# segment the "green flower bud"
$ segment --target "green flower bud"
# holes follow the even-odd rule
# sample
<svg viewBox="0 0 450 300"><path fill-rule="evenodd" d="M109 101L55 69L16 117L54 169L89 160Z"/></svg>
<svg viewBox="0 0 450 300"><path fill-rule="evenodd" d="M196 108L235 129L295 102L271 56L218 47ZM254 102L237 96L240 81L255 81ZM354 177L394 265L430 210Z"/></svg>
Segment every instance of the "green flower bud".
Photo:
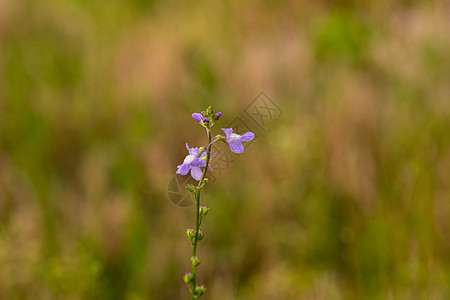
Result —
<svg viewBox="0 0 450 300"><path fill-rule="evenodd" d="M200 209L200 215L203 217L205 217L209 210L210 209L205 206L200 206L199 211Z"/></svg>
<svg viewBox="0 0 450 300"><path fill-rule="evenodd" d="M192 266L195 267L197 267L200 263L200 261L198 257L196 255L195 257L191 257L190 261Z"/></svg>
<svg viewBox="0 0 450 300"><path fill-rule="evenodd" d="M201 188L199 189L203 188L206 183L208 183L208 178L204 178L202 183L201 184L199 188Z"/></svg>
<svg viewBox="0 0 450 300"><path fill-rule="evenodd" d="M194 229L190 228L189 227L186 231L186 235L191 242L192 244L192 242L195 237L195 233Z"/></svg>
<svg viewBox="0 0 450 300"><path fill-rule="evenodd" d="M225 141L226 139L226 137L221 135L218 135L214 137L214 140L221 141Z"/></svg>
<svg viewBox="0 0 450 300"><path fill-rule="evenodd" d="M200 229L199 228L198 235L198 239L199 241L203 239L204 235L202 230Z"/></svg>
<svg viewBox="0 0 450 300"><path fill-rule="evenodd" d="M192 273L188 272L183 276L183 281L187 284L191 283L193 279L193 277Z"/></svg>
<svg viewBox="0 0 450 300"><path fill-rule="evenodd" d="M201 286L196 286L195 289L195 293L196 295L201 296L205 293L206 289L207 288L203 285Z"/></svg>
<svg viewBox="0 0 450 300"><path fill-rule="evenodd" d="M192 193L195 191L195 187L191 184L187 184L186 187L187 190Z"/></svg>

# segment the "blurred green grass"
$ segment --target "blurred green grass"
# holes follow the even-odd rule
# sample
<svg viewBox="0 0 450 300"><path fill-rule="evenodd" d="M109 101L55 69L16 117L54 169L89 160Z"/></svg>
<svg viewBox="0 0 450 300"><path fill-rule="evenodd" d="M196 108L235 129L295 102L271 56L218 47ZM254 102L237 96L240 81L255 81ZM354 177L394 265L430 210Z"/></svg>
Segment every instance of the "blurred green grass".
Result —
<svg viewBox="0 0 450 300"><path fill-rule="evenodd" d="M181 279L188 266L189 246L183 232L193 221L192 209L174 207L166 196L167 185L185 154L184 144L197 145L204 143L203 131L190 119L190 114L211 105L223 112L222 125L229 124L262 89L285 111L230 169L206 189L203 198L211 209L205 224L206 237L200 246L200 281L209 286L205 299L446 299L450 297L450 180L450 101L450 41L446 2L406 1L252 1L245 3L221 2L103 1L4 1L0 2L0 299L185 299L189 295Z"/></svg>

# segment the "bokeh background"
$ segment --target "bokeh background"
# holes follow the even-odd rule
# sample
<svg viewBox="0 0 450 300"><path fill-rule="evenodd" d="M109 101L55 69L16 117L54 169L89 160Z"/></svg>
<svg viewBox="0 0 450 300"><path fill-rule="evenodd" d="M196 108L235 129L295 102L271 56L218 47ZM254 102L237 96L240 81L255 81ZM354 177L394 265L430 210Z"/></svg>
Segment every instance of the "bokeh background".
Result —
<svg viewBox="0 0 450 300"><path fill-rule="evenodd" d="M179 208L167 199L167 186L186 153L185 141L192 146L205 144L204 132L189 115L211 105L224 113L218 128L231 122L263 90L283 109L283 115L273 121L237 161L203 191L203 199L211 209L204 223L205 238L200 245L199 281L209 287L204 299L450 299L450 7L448 2L376 0L261 1L55 0L0 0L0 299L188 299L188 291L181 278L189 268L190 249L184 230L194 223L193 208Z"/></svg>

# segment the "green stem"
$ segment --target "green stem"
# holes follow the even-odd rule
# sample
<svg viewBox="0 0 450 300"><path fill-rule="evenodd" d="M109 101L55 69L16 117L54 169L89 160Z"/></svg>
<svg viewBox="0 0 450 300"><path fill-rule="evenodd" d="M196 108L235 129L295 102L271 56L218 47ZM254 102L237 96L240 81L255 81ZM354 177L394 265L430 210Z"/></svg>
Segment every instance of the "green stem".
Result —
<svg viewBox="0 0 450 300"><path fill-rule="evenodd" d="M203 171L203 173L198 185L194 194L194 198L196 206L196 220L195 237L193 242L193 246L192 257L196 257L197 244L198 240L198 235L200 227L202 220L200 214L200 195L201 187L205 178L207 170L209 166L210 158L211 146L211 132L207 129L208 137L208 145L206 161L206 165ZM192 274L193 278L191 292L192 296L192 300L198 299L194 294L196 286L196 267L192 265Z"/></svg>

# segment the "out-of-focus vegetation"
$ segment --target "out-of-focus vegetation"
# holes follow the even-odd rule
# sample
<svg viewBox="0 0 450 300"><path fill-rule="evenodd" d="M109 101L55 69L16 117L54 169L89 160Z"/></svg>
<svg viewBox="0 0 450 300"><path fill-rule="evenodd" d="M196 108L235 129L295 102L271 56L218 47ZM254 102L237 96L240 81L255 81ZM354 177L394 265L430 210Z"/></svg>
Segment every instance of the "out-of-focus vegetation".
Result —
<svg viewBox="0 0 450 300"><path fill-rule="evenodd" d="M200 281L209 287L204 299L450 299L450 6L443 1L192 1L122 0L100 1L68 0L0 0L0 299L187 299L188 292L181 278L189 266L190 247L183 231L193 222L193 208L177 208L167 198L166 187L186 153L184 144L188 139L192 146L204 144L204 133L189 116L209 105L223 112L222 125L229 123L263 89L285 111L227 172L205 190L203 198L211 209L205 222L205 237L200 246Z"/></svg>

